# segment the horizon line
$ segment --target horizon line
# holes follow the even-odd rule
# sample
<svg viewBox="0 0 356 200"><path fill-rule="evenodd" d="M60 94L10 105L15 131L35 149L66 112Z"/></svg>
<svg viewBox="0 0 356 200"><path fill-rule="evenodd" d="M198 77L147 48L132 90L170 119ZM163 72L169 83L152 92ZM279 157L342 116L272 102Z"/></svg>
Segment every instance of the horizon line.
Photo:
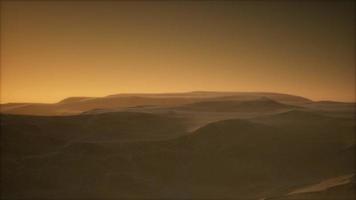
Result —
<svg viewBox="0 0 356 200"><path fill-rule="evenodd" d="M106 95L100 96L70 96L64 97L59 100L52 102L30 102L22 101L24 102L19 101L15 102L15 101L2 102L0 97L0 105L11 104L56 104L70 98L104 98L113 96L126 95L151 95L173 94L204 93L255 93L276 94L280 94L287 95L304 98L313 102L319 102L328 101L332 102L349 103L356 103L356 98L352 101L343 101L327 99L318 99L318 100L307 97L300 95L289 93L278 92L266 91L231 91L233 90L227 91L205 90L188 90L190 91L172 92L128 92L114 93Z"/></svg>

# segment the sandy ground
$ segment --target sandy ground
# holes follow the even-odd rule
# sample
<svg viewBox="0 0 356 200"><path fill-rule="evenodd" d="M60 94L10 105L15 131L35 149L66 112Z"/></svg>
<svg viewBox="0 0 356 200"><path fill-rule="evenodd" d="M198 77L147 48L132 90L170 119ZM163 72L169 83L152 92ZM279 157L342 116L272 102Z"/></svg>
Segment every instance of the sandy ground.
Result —
<svg viewBox="0 0 356 200"><path fill-rule="evenodd" d="M330 188L337 186L346 184L350 182L351 182L351 178L355 175L353 174L349 175L340 176L336 177L325 180L313 185L308 186L303 188L298 189L287 194L288 195L290 195L304 193L319 192L327 190Z"/></svg>

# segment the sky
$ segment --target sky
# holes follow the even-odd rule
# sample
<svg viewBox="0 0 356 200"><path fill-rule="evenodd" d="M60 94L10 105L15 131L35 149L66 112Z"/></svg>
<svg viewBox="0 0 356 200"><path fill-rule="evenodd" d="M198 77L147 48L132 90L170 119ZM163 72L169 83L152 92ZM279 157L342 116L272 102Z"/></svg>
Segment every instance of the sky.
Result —
<svg viewBox="0 0 356 200"><path fill-rule="evenodd" d="M52 103L71 96L103 96L120 93L143 93L201 91L261 91L294 94L317 100L355 101L355 2L349 1L180 1L1 1L1 103L16 102L33 102Z"/></svg>

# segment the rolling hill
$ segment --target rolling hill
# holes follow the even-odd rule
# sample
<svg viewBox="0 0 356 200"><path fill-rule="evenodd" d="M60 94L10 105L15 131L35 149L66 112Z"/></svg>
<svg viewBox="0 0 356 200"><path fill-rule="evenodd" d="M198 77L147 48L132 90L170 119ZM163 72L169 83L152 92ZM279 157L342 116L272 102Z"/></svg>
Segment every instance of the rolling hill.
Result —
<svg viewBox="0 0 356 200"><path fill-rule="evenodd" d="M166 115L159 115L147 113L113 113L50 117L2 115L2 183L2 198L19 198L24 197L39 198L159 198L180 199L184 198L195 199L203 198L218 199L224 198L243 199L273 199L324 180L355 173L354 164L354 134L355 122L348 119L327 116L310 111L295 110L274 114L266 115L249 119L231 119L210 123L188 134L184 132L184 122ZM164 139L160 136L167 134L174 137ZM338 195L349 195L340 190ZM176 130L183 130L179 134Z"/></svg>
<svg viewBox="0 0 356 200"><path fill-rule="evenodd" d="M204 112L252 112L252 113L256 112L260 113L282 111L290 109L298 108L297 106L289 105L281 103L266 97L261 97L261 98L250 100L229 100L207 101L199 102L191 104L187 104L176 108L176 109L181 110L195 111Z"/></svg>
<svg viewBox="0 0 356 200"><path fill-rule="evenodd" d="M87 142L93 141L98 142L123 142L127 141L167 139L186 134L186 129L184 125L184 120L177 118L161 115L157 115L145 113L117 112L115 113L108 113L96 115L57 116L37 116L15 115L1 115L1 132L2 139L1 141L2 147L7 150L3 152L17 152L23 154L31 154L52 151L65 144L84 141Z"/></svg>

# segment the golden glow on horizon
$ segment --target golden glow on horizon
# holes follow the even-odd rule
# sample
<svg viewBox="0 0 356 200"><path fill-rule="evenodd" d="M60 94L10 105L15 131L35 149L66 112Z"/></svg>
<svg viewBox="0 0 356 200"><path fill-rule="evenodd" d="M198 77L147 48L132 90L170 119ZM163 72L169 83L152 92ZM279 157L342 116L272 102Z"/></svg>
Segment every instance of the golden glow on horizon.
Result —
<svg viewBox="0 0 356 200"><path fill-rule="evenodd" d="M85 2L77 1L53 2L37 1L26 2L16 1L1 2L1 103L14 102L35 102L52 103L71 96L103 96L120 93L144 93L202 91L262 91L294 94L317 100L355 101L354 18L354 2L338 3L320 3L242 2L139 2L91 1Z"/></svg>

